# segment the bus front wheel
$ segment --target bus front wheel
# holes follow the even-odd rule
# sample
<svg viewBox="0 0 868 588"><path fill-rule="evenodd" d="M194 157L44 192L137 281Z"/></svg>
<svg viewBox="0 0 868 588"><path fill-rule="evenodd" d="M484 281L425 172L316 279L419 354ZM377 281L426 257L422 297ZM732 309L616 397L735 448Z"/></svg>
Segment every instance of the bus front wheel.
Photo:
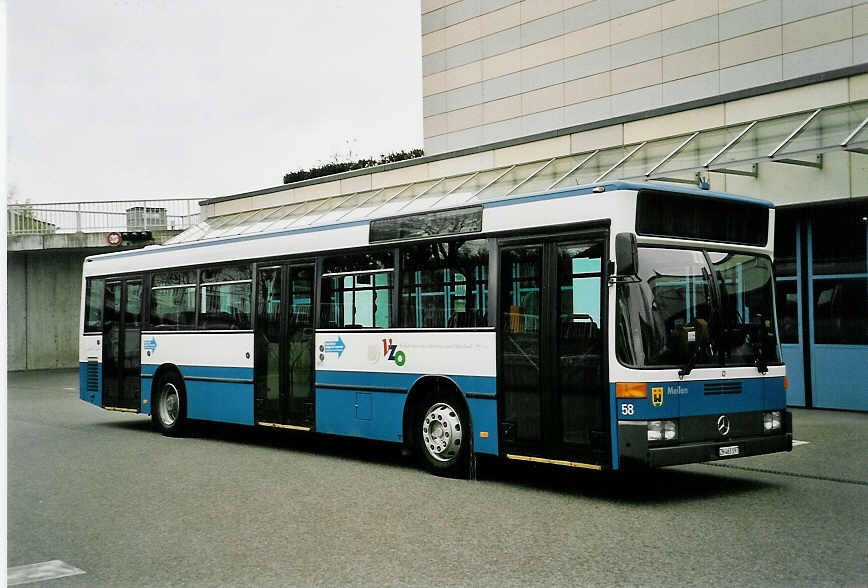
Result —
<svg viewBox="0 0 868 588"><path fill-rule="evenodd" d="M423 461L423 465L435 474L451 476L458 476L467 464L469 452L469 420L460 403L452 398L430 398L422 404L416 422L417 445Z"/></svg>
<svg viewBox="0 0 868 588"><path fill-rule="evenodd" d="M186 399L183 382L176 373L166 373L156 381L153 389L155 393L152 408L152 418L157 428L164 436L181 436L186 422Z"/></svg>

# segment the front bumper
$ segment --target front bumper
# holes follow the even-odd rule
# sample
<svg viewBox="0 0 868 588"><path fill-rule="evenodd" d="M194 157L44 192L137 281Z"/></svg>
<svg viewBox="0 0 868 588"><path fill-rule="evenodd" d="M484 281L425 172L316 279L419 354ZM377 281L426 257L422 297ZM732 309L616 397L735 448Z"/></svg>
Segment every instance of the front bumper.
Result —
<svg viewBox="0 0 868 588"><path fill-rule="evenodd" d="M647 421L618 421L619 442L619 459L621 469L651 468L765 454L792 450L792 425L791 414L787 411L783 411L783 421L780 433L725 438L717 440L649 446L647 439ZM720 448L738 446L738 454L727 457L720 457Z"/></svg>

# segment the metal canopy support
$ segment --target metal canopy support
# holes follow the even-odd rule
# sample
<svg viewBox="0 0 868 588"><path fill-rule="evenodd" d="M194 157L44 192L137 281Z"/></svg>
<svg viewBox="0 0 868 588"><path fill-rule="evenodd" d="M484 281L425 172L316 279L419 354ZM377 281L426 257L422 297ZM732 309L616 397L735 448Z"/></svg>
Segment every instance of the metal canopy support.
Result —
<svg viewBox="0 0 868 588"><path fill-rule="evenodd" d="M700 177L700 172L695 172L695 178L697 179L691 180L671 177L661 176L653 178L649 178L648 177L649 181L653 181L673 183L677 183L700 186L703 184Z"/></svg>
<svg viewBox="0 0 868 588"><path fill-rule="evenodd" d="M771 162L788 164L814 168L818 169L822 169L823 165L823 157L822 153L818 153L815 161L810 161L788 158L775 158L771 159Z"/></svg>
<svg viewBox="0 0 868 588"><path fill-rule="evenodd" d="M650 178L651 174L671 159L696 137L700 134L699 131L696 131L674 149L659 162L645 173L645 178Z"/></svg>
<svg viewBox="0 0 868 588"><path fill-rule="evenodd" d="M508 173L517 167L517 164L514 164L487 184L482 188L467 198L464 202L468 202L474 198L479 194L498 181L502 178Z"/></svg>
<svg viewBox="0 0 868 588"><path fill-rule="evenodd" d="M646 142L642 142L632 150L625 156L601 175L592 182L595 183L602 181L607 175L620 166L638 151L648 143Z"/></svg>
<svg viewBox="0 0 868 588"><path fill-rule="evenodd" d="M600 150L598 149L591 153L583 160L567 172L560 177L547 188L547 190L551 190L562 181L578 170L582 167L591 159L598 154Z"/></svg>
<svg viewBox="0 0 868 588"><path fill-rule="evenodd" d="M725 152L735 144L759 122L754 120L735 137L709 159L703 166L705 168L709 168L709 166Z"/></svg>
<svg viewBox="0 0 868 588"><path fill-rule="evenodd" d="M328 210L324 212L311 221L307 226L310 226L314 224L326 215L335 210L345 203L350 199L358 194L360 192L355 192L342 199L339 199L339 202L334 206Z"/></svg>
<svg viewBox="0 0 868 588"><path fill-rule="evenodd" d="M523 185L542 171L556 160L558 158L552 158L545 163L539 168L535 171L529 176L517 184L503 196L508 196L517 190Z"/></svg>
<svg viewBox="0 0 868 588"><path fill-rule="evenodd" d="M758 177L758 163L751 163L751 171L740 170L736 169L722 167L720 168L710 168L709 171L711 172L727 174L734 175L744 176L756 178Z"/></svg>
<svg viewBox="0 0 868 588"><path fill-rule="evenodd" d="M399 208L396 212L399 212L429 192L437 186L444 182L446 178L445 177L439 179L433 184L412 198Z"/></svg>
<svg viewBox="0 0 868 588"><path fill-rule="evenodd" d="M868 123L868 116L866 119L861 122L853 132L849 134L841 144L841 146L844 150L864 154L868 154L868 141L861 141L855 144L852 144L853 140L861 133Z"/></svg>
<svg viewBox="0 0 868 588"><path fill-rule="evenodd" d="M341 219L348 215L348 214L362 206L369 201L381 193L385 190L385 188L381 188L366 198L361 202L354 207L349 209L335 220L336 223Z"/></svg>
<svg viewBox="0 0 868 588"><path fill-rule="evenodd" d="M800 124L773 150L768 155L769 158L774 158L776 154L780 151L798 135L802 132L805 128L823 109L819 108L814 111Z"/></svg>
<svg viewBox="0 0 868 588"><path fill-rule="evenodd" d="M373 217L375 212L399 196L416 184L416 181L407 185L403 188L399 190L393 195L369 212L369 216Z"/></svg>
<svg viewBox="0 0 868 588"><path fill-rule="evenodd" d="M434 208L439 203L446 198L447 198L466 184L471 181L478 176L482 172L478 171L469 176L465 180L460 182L454 187L441 197L431 204L430 208Z"/></svg>

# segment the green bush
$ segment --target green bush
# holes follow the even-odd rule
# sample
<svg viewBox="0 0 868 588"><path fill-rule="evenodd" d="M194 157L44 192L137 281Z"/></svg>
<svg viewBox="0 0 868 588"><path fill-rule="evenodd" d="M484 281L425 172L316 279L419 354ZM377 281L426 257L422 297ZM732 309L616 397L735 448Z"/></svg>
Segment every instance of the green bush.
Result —
<svg viewBox="0 0 868 588"><path fill-rule="evenodd" d="M384 164L422 157L424 153L422 149L413 149L381 155L378 159L368 158L345 162L330 162L313 168L294 171L284 175L283 183L287 184L304 180L336 174L347 171L366 168Z"/></svg>

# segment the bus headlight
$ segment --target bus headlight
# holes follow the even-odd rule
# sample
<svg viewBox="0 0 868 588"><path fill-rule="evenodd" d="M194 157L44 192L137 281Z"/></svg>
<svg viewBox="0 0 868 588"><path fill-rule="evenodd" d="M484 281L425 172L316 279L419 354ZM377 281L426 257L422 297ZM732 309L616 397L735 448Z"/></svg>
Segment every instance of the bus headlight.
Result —
<svg viewBox="0 0 868 588"><path fill-rule="evenodd" d="M675 422L667 420L668 421L648 421L647 441L674 440L677 436L677 426Z"/></svg>
<svg viewBox="0 0 868 588"><path fill-rule="evenodd" d="M772 411L768 412L763 412L763 423L764 431L768 432L782 429L781 428L781 411Z"/></svg>

